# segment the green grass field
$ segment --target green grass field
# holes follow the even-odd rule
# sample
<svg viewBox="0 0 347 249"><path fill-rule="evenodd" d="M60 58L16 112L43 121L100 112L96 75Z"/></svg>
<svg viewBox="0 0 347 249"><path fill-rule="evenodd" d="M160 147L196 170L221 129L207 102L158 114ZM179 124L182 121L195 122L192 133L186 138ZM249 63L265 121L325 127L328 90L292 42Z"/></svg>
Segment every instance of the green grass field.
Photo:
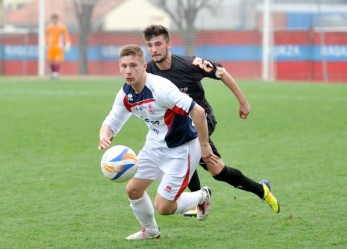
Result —
<svg viewBox="0 0 347 249"><path fill-rule="evenodd" d="M208 98L213 106L219 123L213 138L227 164L240 169L246 175L257 181L265 178L271 181L274 194L281 200L282 208L280 215L273 213L271 209L254 195L234 188L224 183L215 181L208 173L199 168L202 184L212 187L212 208L209 218L202 222L179 215L156 217L163 235L159 240L130 242L123 239L140 228L131 211L125 191L125 184L117 184L108 180L102 175L99 164L102 153L97 150L99 130L101 123L111 107L115 93L120 87L120 79L63 79L55 82L34 78L1 78L0 85L0 249L15 248L74 248L118 248L197 248L201 249L258 248L347 248L347 187L347 84L239 82L240 86L246 94L252 106L251 114L247 120L238 119L236 100L221 82L211 80L204 83ZM146 127L139 119L131 118L113 144L126 144L138 152L144 142ZM150 197L154 197L156 187L156 183L149 188Z"/></svg>

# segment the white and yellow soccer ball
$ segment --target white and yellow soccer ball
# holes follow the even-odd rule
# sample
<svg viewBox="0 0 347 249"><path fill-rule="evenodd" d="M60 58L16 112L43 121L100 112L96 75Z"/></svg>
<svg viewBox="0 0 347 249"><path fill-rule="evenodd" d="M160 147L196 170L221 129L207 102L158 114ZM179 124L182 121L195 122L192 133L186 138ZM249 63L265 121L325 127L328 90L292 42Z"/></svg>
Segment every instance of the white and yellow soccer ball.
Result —
<svg viewBox="0 0 347 249"><path fill-rule="evenodd" d="M138 164L138 160L136 155L134 151L128 147L123 145L117 145L107 149L103 155L101 159L101 168L102 172L106 178L118 183L125 182L131 179L135 174L137 170Z"/></svg>

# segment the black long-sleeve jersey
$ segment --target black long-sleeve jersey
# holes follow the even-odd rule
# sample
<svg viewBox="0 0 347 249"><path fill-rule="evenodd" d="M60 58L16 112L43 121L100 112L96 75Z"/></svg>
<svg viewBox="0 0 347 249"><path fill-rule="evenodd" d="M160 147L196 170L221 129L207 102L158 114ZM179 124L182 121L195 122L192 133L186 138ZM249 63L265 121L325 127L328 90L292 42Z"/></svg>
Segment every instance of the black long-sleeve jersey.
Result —
<svg viewBox="0 0 347 249"><path fill-rule="evenodd" d="M204 108L207 115L213 115L211 107L205 97L205 93L201 81L205 77L216 79L220 79L225 71L223 67L218 63L207 60L205 60L195 56L184 56L172 55L171 62L171 68L167 70L160 70L154 61L150 61L147 65L147 72L158 75L168 79L174 83L182 92L186 93L195 101Z"/></svg>

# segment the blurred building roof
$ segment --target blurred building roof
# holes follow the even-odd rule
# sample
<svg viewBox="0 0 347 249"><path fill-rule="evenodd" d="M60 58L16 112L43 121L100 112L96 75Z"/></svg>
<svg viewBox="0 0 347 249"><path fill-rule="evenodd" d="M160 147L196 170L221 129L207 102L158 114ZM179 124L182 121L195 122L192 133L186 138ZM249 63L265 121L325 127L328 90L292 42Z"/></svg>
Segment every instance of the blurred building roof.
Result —
<svg viewBox="0 0 347 249"><path fill-rule="evenodd" d="M99 0L94 8L91 23L91 30L103 30L107 31L120 30L142 30L145 25L154 24L154 23L169 26L170 22L170 18L168 14L156 6L151 1L145 0ZM6 25L21 28L35 29L38 27L39 15L39 0L33 0L26 5L14 10L7 10L5 13L4 21ZM76 16L76 9L72 0L45 0L45 23L49 23L51 15L55 13L59 15L60 19L71 31L75 31L79 29L78 20Z"/></svg>
<svg viewBox="0 0 347 249"><path fill-rule="evenodd" d="M33 0L3 0L3 5L5 10L7 10L16 9L26 5L27 4L31 1Z"/></svg>
<svg viewBox="0 0 347 249"><path fill-rule="evenodd" d="M6 24L19 27L33 28L38 26L39 10L39 0L32 0L31 2L24 6L20 8L8 11L6 11L4 19ZM64 22L67 26L72 27L77 27L77 20L75 11L75 7L73 1L69 0L45 0L45 22L48 23L52 14L55 13L59 15L62 22ZM104 17L109 11L115 8L127 0L99 0L98 4L96 4L93 12L92 19L92 23L97 23L99 19Z"/></svg>

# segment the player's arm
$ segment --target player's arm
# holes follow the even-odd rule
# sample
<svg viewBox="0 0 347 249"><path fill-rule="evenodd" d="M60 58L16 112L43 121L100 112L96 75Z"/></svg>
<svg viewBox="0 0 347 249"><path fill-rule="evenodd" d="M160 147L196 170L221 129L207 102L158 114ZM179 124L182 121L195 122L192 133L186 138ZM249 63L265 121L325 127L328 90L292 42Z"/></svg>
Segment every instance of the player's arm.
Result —
<svg viewBox="0 0 347 249"><path fill-rule="evenodd" d="M110 147L113 139L119 132L123 126L130 117L131 113L123 109L123 110L113 108L109 114L104 121L100 129L99 136L100 140L99 141L99 150L105 149Z"/></svg>
<svg viewBox="0 0 347 249"><path fill-rule="evenodd" d="M250 105L248 102L246 97L242 92L238 86L236 82L228 72L224 70L224 71L221 78L222 82L233 92L235 96L238 100L239 104L239 114L240 118L245 119L246 119L250 111Z"/></svg>
<svg viewBox="0 0 347 249"><path fill-rule="evenodd" d="M239 88L237 84L230 74L218 63L207 60L204 60L199 57L194 57L192 62L192 66L206 77L214 78L217 79L221 79L224 84L234 93L239 102L239 114L241 119L246 119L248 115L250 110L250 106L245 96Z"/></svg>
<svg viewBox="0 0 347 249"><path fill-rule="evenodd" d="M198 133L198 137L200 144L202 157L205 162L208 163L208 162L213 164L217 163L218 159L219 158L215 155L214 155L210 145L209 142L208 128L204 109L199 105L196 102L195 104L192 110L191 109L190 115L196 128Z"/></svg>
<svg viewBox="0 0 347 249"><path fill-rule="evenodd" d="M65 46L64 48L66 52L69 52L71 48L71 38L68 30L64 24L63 26L63 31Z"/></svg>
<svg viewBox="0 0 347 249"><path fill-rule="evenodd" d="M111 110L103 122L99 133L99 144L98 149L101 150L110 147L113 139L119 132L123 126L131 116L131 112L130 112L124 107L123 100L125 94L121 89L117 94Z"/></svg>
<svg viewBox="0 0 347 249"><path fill-rule="evenodd" d="M111 146L113 138L114 138L114 134L112 130L108 124L103 124L100 129L99 135L100 141L99 139L99 144L98 149L101 150L107 148L108 148Z"/></svg>

